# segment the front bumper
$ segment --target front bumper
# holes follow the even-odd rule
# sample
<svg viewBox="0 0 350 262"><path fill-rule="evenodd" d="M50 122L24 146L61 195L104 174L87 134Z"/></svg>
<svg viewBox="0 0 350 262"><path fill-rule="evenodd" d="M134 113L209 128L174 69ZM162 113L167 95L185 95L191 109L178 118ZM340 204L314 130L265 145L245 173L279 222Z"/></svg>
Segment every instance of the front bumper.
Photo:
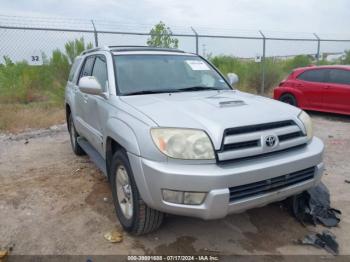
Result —
<svg viewBox="0 0 350 262"><path fill-rule="evenodd" d="M280 153L276 155L263 157L252 160L248 160L235 163L222 165L212 164L183 164L167 162L159 162L151 161L129 153L129 159L135 178L138 188L143 199L150 207L168 213L180 215L197 217L205 219L215 219L222 218L231 213L238 213L251 208L263 206L269 203L282 200L292 195L297 194L314 186L320 181L324 167L322 160L324 146L321 140L317 138L313 138L311 142L305 147ZM230 202L229 198L229 187L248 184L264 180L299 171L310 167L315 167L315 173L314 178L280 189L270 192ZM183 191L187 191L208 192L205 201L200 205L185 205L166 202L162 199L161 189L167 189Z"/></svg>

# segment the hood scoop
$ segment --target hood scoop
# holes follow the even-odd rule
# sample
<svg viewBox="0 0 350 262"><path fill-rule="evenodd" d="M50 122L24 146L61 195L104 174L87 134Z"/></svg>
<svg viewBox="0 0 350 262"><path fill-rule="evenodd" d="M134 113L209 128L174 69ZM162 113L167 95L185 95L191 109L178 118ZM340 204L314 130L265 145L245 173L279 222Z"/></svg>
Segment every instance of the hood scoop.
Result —
<svg viewBox="0 0 350 262"><path fill-rule="evenodd" d="M223 101L219 102L219 106L222 107L226 107L241 106L246 105L246 103L244 101L240 100L229 100L227 101Z"/></svg>

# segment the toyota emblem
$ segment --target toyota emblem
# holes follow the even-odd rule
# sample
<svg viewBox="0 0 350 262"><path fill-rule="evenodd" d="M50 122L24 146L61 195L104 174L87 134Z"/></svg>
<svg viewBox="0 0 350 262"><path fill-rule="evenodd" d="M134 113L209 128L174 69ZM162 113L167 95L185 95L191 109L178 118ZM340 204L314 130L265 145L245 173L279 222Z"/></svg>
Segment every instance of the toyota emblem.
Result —
<svg viewBox="0 0 350 262"><path fill-rule="evenodd" d="M274 135L270 135L265 138L265 142L266 146L271 147L271 148L275 146L276 146L277 142L277 137Z"/></svg>

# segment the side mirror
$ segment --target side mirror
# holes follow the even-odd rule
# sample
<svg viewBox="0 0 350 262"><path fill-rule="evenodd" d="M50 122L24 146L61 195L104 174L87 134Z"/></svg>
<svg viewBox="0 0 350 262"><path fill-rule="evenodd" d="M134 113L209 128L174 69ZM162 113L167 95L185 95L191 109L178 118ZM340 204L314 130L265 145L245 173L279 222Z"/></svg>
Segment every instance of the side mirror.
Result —
<svg viewBox="0 0 350 262"><path fill-rule="evenodd" d="M231 86L235 86L239 81L239 77L234 73L228 73L227 75L229 82Z"/></svg>
<svg viewBox="0 0 350 262"><path fill-rule="evenodd" d="M103 93L102 87L96 79L95 77L91 76L83 76L79 81L79 88L81 92L93 95L102 95Z"/></svg>

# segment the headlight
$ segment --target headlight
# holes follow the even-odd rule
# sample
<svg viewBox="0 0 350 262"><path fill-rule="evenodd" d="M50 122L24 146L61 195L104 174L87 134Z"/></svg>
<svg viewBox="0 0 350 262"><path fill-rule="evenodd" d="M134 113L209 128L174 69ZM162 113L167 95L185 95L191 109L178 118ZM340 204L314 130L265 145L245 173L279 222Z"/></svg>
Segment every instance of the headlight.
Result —
<svg viewBox="0 0 350 262"><path fill-rule="evenodd" d="M209 138L205 132L200 130L191 129L165 128L152 128L151 131L151 135L154 142L159 150L164 154L172 158L181 159L215 159L213 147Z"/></svg>
<svg viewBox="0 0 350 262"><path fill-rule="evenodd" d="M302 111L299 115L298 117L302 122L305 128L307 137L310 139L313 137L313 128L311 118L309 116L306 112Z"/></svg>

